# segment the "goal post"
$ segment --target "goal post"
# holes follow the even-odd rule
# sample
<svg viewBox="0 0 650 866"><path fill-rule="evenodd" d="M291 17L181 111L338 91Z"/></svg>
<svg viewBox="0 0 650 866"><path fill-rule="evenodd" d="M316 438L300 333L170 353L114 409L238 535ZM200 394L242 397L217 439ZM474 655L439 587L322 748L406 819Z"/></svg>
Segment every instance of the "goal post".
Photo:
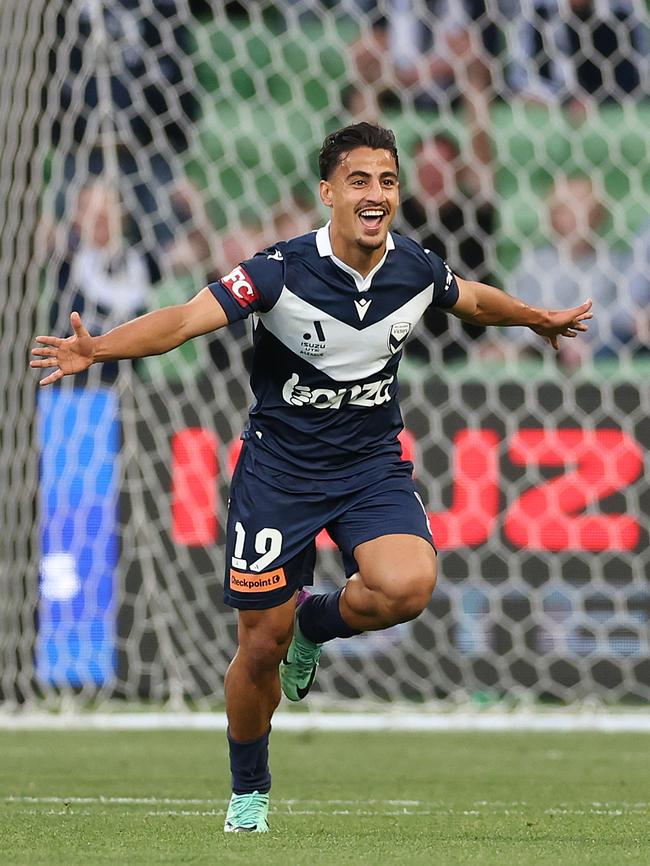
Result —
<svg viewBox="0 0 650 866"><path fill-rule="evenodd" d="M406 350L400 387L405 429L402 439L439 548L439 582L429 608L414 623L326 646L314 693L315 701L409 702L474 701L643 702L650 698L648 551L650 501L644 468L650 441L648 390L647 252L650 175L647 158L648 97L620 78L618 61L629 60L643 74L647 61L635 41L647 37L647 9L635 0L623 1L616 32L630 34L602 64L603 88L582 106L557 92L570 78L545 81L544 101L523 89L521 28L528 23L504 3L440 23L445 42L427 46L432 24L416 2L411 21L391 19L392 4L289 2L207 4L191 1L33 0L0 8L0 54L7 60L0 86L0 255L3 370L1 393L0 700L6 706L101 706L113 701L210 708L222 702L224 675L236 644L236 616L221 601L228 488L250 399L248 329L241 324L195 341L162 357L92 369L87 376L41 391L26 359L35 334L51 328L65 335L69 312L79 304L93 333L141 312L181 301L270 242L313 229L328 218L317 202L317 153L323 136L340 124L374 116L395 130L400 151L403 210L397 227L425 242L442 232L450 265L464 275L492 280L512 291L547 291L542 276L560 272L558 221L581 195L589 197L585 256L565 284L567 306L599 281L598 338L583 354L557 357L505 329L489 338L434 321L421 325ZM340 558L325 532L318 539L317 589L343 585ZM432 150L451 195L417 210ZM407 24L425 30L417 77L399 46Z"/></svg>
<svg viewBox="0 0 650 866"><path fill-rule="evenodd" d="M0 399L0 512L3 528L0 548L0 699L11 704L35 697L32 661L35 613L38 602L38 526L36 516L38 480L38 455L33 445L35 433L35 387L25 371L28 348L33 337L40 289L40 263L36 240L43 183L42 168L48 149L39 133L41 113L41 90L47 67L47 43L42 37L47 28L47 4L44 0L29 0L20 4L6 4L0 9L1 53L4 61L0 90L0 276L1 283L0 318L3 382Z"/></svg>

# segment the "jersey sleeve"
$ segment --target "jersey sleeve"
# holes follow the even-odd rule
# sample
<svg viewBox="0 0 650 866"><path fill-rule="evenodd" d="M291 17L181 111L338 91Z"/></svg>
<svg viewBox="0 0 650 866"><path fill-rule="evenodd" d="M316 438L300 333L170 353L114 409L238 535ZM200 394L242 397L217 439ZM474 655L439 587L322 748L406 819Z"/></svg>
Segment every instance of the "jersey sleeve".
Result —
<svg viewBox="0 0 650 866"><path fill-rule="evenodd" d="M432 305L444 308L449 308L454 306L457 302L459 298L459 289L454 275L446 262L433 252L425 250L426 255L432 268L433 284L433 292Z"/></svg>
<svg viewBox="0 0 650 866"><path fill-rule="evenodd" d="M278 299L284 284L285 260L282 243L256 254L256 256L241 263L229 273L213 283L207 285L222 307L230 323L240 320L255 312L267 312L273 307Z"/></svg>

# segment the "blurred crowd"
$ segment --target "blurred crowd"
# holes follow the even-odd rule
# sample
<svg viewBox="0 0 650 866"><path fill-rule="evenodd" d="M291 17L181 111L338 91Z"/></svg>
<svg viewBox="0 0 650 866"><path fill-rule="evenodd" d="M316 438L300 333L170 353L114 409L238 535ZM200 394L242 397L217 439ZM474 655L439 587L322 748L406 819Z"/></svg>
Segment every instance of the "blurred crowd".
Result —
<svg viewBox="0 0 650 866"><path fill-rule="evenodd" d="M356 38L347 45L339 104L331 108L341 123L369 120L391 124L391 118L411 112L423 116L456 118L465 132L461 137L439 129L412 142L402 161L410 167L403 182L401 212L396 227L443 256L460 276L500 285L532 304L560 308L592 295L597 314L587 340L563 350L562 362L573 367L588 358L616 357L622 345L642 354L650 348L650 221L617 245L604 237L610 215L607 192L594 178L580 172L549 177L542 220L544 242L526 244L515 270L504 278L497 263L500 228L492 106L498 103L559 107L578 126L609 103L639 103L649 96L648 7L644 0L373 0L289 0L264 6L281 17L287 30L342 15L356 23ZM197 30L216 13L208 2L184 0L78 0L56 15L57 41L50 54L51 83L45 95L49 111L57 100L52 133L52 180L39 234L50 285L49 326L65 333L70 310L80 310L92 334L154 306L160 286L190 274L192 289L221 275L271 242L313 230L327 217L316 204L316 178L293 178L282 197L260 209L244 209L237 221L217 229L208 209L206 190L188 176L185 165L196 144L203 98L196 79ZM481 329L463 325L432 309L406 351L415 364L491 357L501 351ZM540 347L521 329L513 329L505 355L533 357ZM250 3L225 3L219 14L242 20L252 15Z"/></svg>

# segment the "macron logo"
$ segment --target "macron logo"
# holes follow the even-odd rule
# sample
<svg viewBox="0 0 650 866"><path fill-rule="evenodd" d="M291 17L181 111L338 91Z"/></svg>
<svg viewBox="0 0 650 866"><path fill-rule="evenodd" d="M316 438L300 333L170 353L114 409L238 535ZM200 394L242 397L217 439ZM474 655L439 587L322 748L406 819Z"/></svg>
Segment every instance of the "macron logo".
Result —
<svg viewBox="0 0 650 866"><path fill-rule="evenodd" d="M361 321L364 319L365 315L368 310L371 303L371 299L366 298L362 298L362 299L354 301L355 306L358 314Z"/></svg>

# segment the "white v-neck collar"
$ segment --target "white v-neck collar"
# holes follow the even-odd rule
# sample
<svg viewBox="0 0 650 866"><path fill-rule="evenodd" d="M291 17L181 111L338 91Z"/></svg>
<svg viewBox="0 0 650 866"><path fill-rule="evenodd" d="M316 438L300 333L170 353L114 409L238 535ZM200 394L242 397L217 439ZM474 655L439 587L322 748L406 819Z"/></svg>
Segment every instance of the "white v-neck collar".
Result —
<svg viewBox="0 0 650 866"><path fill-rule="evenodd" d="M316 235L316 243L318 252L321 257L329 256L337 266L352 277L359 292L365 292L371 287L372 279L377 272L383 265L389 252L395 248L395 244L390 231L387 235L386 242L386 251L383 257L373 269L364 277L357 271L333 254L329 229L330 227L330 221L326 225L317 230Z"/></svg>

